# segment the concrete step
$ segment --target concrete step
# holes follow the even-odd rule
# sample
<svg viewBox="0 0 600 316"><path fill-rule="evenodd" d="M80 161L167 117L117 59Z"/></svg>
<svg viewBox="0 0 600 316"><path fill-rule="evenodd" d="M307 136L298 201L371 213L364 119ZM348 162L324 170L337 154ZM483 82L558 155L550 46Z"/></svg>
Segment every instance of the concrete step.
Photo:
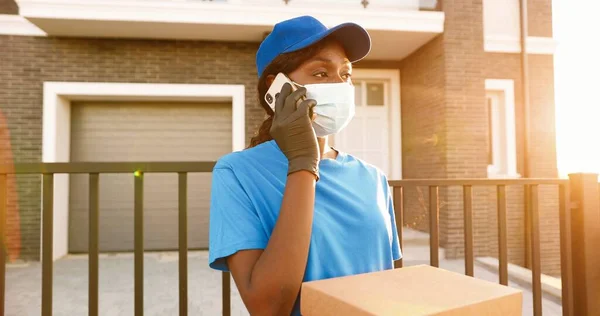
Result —
<svg viewBox="0 0 600 316"><path fill-rule="evenodd" d="M421 246L407 245L405 244L402 250L403 255L403 259L410 261L425 261L429 262L430 258L430 250L429 246L423 247L425 246ZM441 247L438 252L438 256L440 260L445 259L445 250Z"/></svg>
<svg viewBox="0 0 600 316"><path fill-rule="evenodd" d="M532 271L523 267L508 262L508 274L509 280L519 284L523 284L530 287L532 286ZM558 301L560 301L562 294L562 284L561 279L547 275L541 273L541 278L542 290L544 294L549 295L556 299ZM499 263L498 259L491 257L479 257L475 259L478 264L495 273L498 273L499 269Z"/></svg>
<svg viewBox="0 0 600 316"><path fill-rule="evenodd" d="M429 234L410 228L404 227L402 231L403 239L403 243L405 247L410 246L429 246Z"/></svg>

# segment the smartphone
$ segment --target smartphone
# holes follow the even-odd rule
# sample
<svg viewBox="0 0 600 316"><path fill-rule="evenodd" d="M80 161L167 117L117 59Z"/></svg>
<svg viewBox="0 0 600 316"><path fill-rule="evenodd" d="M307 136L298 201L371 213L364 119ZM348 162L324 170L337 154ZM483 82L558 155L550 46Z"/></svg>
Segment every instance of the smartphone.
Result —
<svg viewBox="0 0 600 316"><path fill-rule="evenodd" d="M271 108L271 109L275 110L275 104L278 97L282 88L285 83L289 83L291 86L293 91L297 90L296 86L284 73L279 73L275 78L264 97L266 102Z"/></svg>

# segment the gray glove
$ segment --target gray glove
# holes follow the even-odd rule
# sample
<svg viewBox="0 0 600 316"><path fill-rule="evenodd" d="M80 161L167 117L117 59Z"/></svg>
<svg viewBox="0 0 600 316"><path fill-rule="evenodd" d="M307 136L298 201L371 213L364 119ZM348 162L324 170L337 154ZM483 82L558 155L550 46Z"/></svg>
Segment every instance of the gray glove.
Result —
<svg viewBox="0 0 600 316"><path fill-rule="evenodd" d="M297 90L292 92L292 86L286 83L282 88L279 96L276 101L274 115L272 125L270 131L271 135L288 160L288 174L302 170L306 170L314 174L318 181L319 175L318 167L320 159L320 152L319 147L310 116L312 109L316 104L315 100L309 99L302 101L306 94L306 90L303 86Z"/></svg>

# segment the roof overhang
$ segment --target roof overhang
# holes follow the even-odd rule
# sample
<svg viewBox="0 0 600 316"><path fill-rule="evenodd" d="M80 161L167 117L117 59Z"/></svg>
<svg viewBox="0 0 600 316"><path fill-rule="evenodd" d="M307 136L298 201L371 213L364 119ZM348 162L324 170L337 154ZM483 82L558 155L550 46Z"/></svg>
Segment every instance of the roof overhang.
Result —
<svg viewBox="0 0 600 316"><path fill-rule="evenodd" d="M20 10L20 14L50 36L125 38L260 42L266 33L279 21L299 15L298 7L289 6L278 0L270 5L264 5L265 1L239 0L224 2L148 0L17 0ZM352 8L342 9L338 6L308 6L301 9L302 14L313 15L329 27L349 21L357 23L366 28L372 36L373 48L368 59L385 60L400 60L444 31L444 12L399 9L393 10Z"/></svg>

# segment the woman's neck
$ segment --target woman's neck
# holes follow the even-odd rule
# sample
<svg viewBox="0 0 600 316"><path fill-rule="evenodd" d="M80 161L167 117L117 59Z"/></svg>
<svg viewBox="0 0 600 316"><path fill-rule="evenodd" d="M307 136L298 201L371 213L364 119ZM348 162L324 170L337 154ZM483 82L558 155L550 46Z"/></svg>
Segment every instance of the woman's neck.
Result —
<svg viewBox="0 0 600 316"><path fill-rule="evenodd" d="M335 159L337 156L337 152L331 148L328 144L328 137L326 136L324 137L319 137L317 138L319 146L320 154L321 159Z"/></svg>

